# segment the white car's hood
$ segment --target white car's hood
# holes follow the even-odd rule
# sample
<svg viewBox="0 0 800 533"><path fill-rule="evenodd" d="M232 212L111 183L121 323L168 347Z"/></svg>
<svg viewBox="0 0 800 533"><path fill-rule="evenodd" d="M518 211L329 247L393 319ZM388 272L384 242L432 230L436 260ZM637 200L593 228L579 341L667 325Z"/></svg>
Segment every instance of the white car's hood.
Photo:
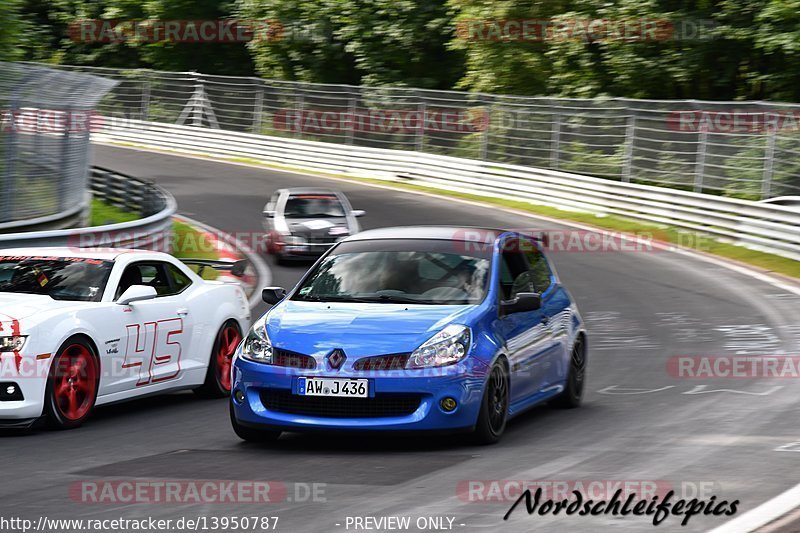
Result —
<svg viewBox="0 0 800 533"><path fill-rule="evenodd" d="M68 301L55 300L45 295L39 295L15 293L0 292L0 321L4 321L22 320L31 316L47 311L72 306L76 302Z"/></svg>

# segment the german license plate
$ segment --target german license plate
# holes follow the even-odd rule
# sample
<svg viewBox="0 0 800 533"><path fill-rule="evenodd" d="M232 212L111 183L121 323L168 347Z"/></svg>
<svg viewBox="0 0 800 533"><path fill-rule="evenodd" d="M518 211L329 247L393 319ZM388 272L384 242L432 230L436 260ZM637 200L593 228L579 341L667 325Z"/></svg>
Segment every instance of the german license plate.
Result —
<svg viewBox="0 0 800 533"><path fill-rule="evenodd" d="M298 394L308 396L324 396L347 397L364 398L368 397L368 379L362 379L314 378L300 377L298 384Z"/></svg>

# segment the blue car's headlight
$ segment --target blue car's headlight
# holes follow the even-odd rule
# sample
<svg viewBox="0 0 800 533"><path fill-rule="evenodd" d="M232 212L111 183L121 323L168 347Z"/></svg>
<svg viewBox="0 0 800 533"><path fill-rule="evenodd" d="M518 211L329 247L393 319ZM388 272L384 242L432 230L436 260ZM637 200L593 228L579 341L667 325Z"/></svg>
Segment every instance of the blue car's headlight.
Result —
<svg viewBox="0 0 800 533"><path fill-rule="evenodd" d="M424 368L444 366L454 364L464 358L469 350L470 340L470 330L467 326L451 324L434 335L413 352L407 361L406 368Z"/></svg>
<svg viewBox="0 0 800 533"><path fill-rule="evenodd" d="M248 332L243 342L241 354L242 357L249 360L268 364L272 364L272 355L273 351L271 343L266 330L266 315L258 319L252 326Z"/></svg>

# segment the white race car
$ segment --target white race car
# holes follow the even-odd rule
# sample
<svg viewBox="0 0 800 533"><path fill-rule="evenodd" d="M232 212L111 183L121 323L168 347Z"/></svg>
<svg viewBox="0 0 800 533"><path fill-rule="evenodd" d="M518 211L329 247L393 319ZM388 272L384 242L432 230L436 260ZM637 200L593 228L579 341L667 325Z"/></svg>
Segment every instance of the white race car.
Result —
<svg viewBox="0 0 800 533"><path fill-rule="evenodd" d="M67 248L0 250L0 426L28 427L44 416L55 428L75 428L88 418L94 406L177 389L193 389L202 396L215 397L230 394L230 359L250 322L250 310L246 296L238 284L204 280L182 262L166 253L135 250L79 250Z"/></svg>

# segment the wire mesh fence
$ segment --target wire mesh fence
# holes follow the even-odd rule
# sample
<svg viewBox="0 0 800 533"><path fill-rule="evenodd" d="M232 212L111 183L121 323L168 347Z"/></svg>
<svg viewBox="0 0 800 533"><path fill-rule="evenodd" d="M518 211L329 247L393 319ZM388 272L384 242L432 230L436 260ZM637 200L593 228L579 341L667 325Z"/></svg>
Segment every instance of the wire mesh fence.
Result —
<svg viewBox="0 0 800 533"><path fill-rule="evenodd" d="M575 99L505 96L466 92L319 84L183 73L63 66L68 70L94 73L119 82L99 104L99 113L122 126L127 119L172 123L352 145L411 150L574 172L617 180L753 199L800 194L800 105L764 102L660 101L613 98Z"/></svg>
<svg viewBox="0 0 800 533"><path fill-rule="evenodd" d="M82 208L86 198L92 112L97 102L114 84L110 80L84 74L54 70L34 65L0 62L0 183L0 224L55 216Z"/></svg>

